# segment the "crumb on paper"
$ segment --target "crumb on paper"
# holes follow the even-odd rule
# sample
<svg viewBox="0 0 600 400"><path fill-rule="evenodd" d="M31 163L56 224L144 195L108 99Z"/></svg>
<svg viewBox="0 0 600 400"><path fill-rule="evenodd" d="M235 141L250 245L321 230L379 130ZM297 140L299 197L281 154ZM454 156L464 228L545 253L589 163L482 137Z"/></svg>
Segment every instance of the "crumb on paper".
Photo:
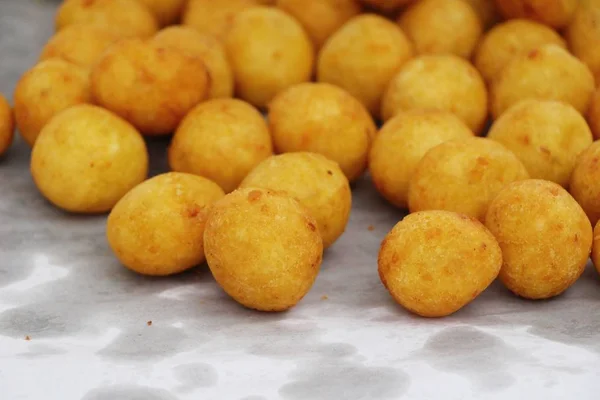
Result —
<svg viewBox="0 0 600 400"><path fill-rule="evenodd" d="M322 297L321 295L321 300L327 300L328 298L328 296L327 295L323 295Z"/></svg>
<svg viewBox="0 0 600 400"><path fill-rule="evenodd" d="M376 228L372 225L369 225L368 228L369 231L372 231Z"/></svg>
<svg viewBox="0 0 600 400"><path fill-rule="evenodd" d="M147 326L151 326L153 322L150 320L148 321L147 322Z"/></svg>
<svg viewBox="0 0 600 400"><path fill-rule="evenodd" d="M31 339L29 335L26 335L25 338L26 341L30 341Z"/></svg>

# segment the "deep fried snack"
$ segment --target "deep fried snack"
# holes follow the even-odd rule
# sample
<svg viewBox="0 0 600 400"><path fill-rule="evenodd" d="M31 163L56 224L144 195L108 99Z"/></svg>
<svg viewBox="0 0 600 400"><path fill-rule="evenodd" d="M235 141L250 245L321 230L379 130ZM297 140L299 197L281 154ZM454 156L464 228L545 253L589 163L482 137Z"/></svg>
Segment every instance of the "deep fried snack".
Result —
<svg viewBox="0 0 600 400"><path fill-rule="evenodd" d="M592 251L591 255L592 261L599 274L600 272L600 223L596 223L593 233L593 244Z"/></svg>
<svg viewBox="0 0 600 400"><path fill-rule="evenodd" d="M600 139L600 86L595 92L592 99L588 113L588 120L589 126L593 134L595 139Z"/></svg>
<svg viewBox="0 0 600 400"><path fill-rule="evenodd" d="M163 276L179 273L204 262L204 230L208 213L213 203L224 196L222 189L215 183L202 177L185 173L171 172L156 176L140 184L128 192L113 208L108 218L106 235L111 248L121 263L129 269L144 275Z"/></svg>
<svg viewBox="0 0 600 400"><path fill-rule="evenodd" d="M10 106L4 97L0 92L0 157L5 153L12 143L14 135L14 131L15 125L14 120L13 113Z"/></svg>
<svg viewBox="0 0 600 400"><path fill-rule="evenodd" d="M180 18L187 0L138 0L149 8L161 26L171 25L179 21Z"/></svg>
<svg viewBox="0 0 600 400"><path fill-rule="evenodd" d="M555 28L561 28L566 26L572 19L578 4L579 0L495 0L498 6L500 11L507 19L522 18L526 18L534 20Z"/></svg>
<svg viewBox="0 0 600 400"><path fill-rule="evenodd" d="M349 219L352 199L349 183L338 164L319 154L307 152L295 152L270 157L262 162L245 178L240 187L255 187L284 192L298 200L304 205L315 219L323 239L323 248L328 248L343 234Z"/></svg>
<svg viewBox="0 0 600 400"><path fill-rule="evenodd" d="M105 109L90 105L84 104L71 107L52 118L41 132L34 146L31 157L31 172L35 183L42 194L55 206L74 213L99 213L109 211L127 192L145 179L148 171L148 157L145 142L133 126Z"/></svg>
<svg viewBox="0 0 600 400"><path fill-rule="evenodd" d="M210 87L210 78L204 63L201 59L189 56L175 49L161 47L153 42L135 39L121 41L110 48L94 67L91 73L92 94L95 102L129 121L142 133L148 135L160 135L172 133L185 115L196 105L207 98Z"/></svg>
<svg viewBox="0 0 600 400"><path fill-rule="evenodd" d="M172 140L168 153L169 164L173 170L203 176L215 182L227 193L235 190L250 171L263 160L272 155L272 143L267 125L262 115L250 105L238 99L214 99L198 105L181 122Z"/></svg>
<svg viewBox="0 0 600 400"><path fill-rule="evenodd" d="M228 33L238 13L248 8L260 5L260 0L217 0L188 0L187 6L185 7L182 20L184 25L190 26L202 33L210 35L220 40L225 40Z"/></svg>
<svg viewBox="0 0 600 400"><path fill-rule="evenodd" d="M542 180L526 180L511 184L504 188L491 203L486 218L486 226L495 236L501 247L504 261L499 277L506 287L514 293L522 297L532 299L544 299L559 295L572 285L583 272L589 256L592 245L592 227L585 213L565 189L554 183Z"/></svg>
<svg viewBox="0 0 600 400"><path fill-rule="evenodd" d="M376 127L369 114L361 103L344 90L326 83L305 83L291 87L277 96L271 103L269 109L269 124L275 148L278 153L308 151L321 154L338 163L350 181L357 179L366 167L371 138L375 135Z"/></svg>
<svg viewBox="0 0 600 400"><path fill-rule="evenodd" d="M512 107L501 116L491 127L488 138L500 142L515 154L525 166L532 178L549 180L567 187L578 156L591 145L593 138L584 118L571 106L565 103L554 101L525 100Z"/></svg>
<svg viewBox="0 0 600 400"><path fill-rule="evenodd" d="M216 203L209 214L204 235L204 243L207 262L215 279L225 292L238 302L246 307L262 311L284 311L296 305L310 289L318 273L322 259L323 245L316 221L298 201L284 194L264 189L246 188L235 191Z"/></svg>
<svg viewBox="0 0 600 400"><path fill-rule="evenodd" d="M589 217L591 224L595 226L600 217L600 185L598 184L600 181L600 141L596 141L583 152L578 158L572 173L569 188L572 195L577 201Z"/></svg>
<svg viewBox="0 0 600 400"><path fill-rule="evenodd" d="M566 36L570 49L574 55L584 62L591 70L595 76L596 84L600 86L600 2L593 0L581 1L575 13L574 17L566 31Z"/></svg>
<svg viewBox="0 0 600 400"><path fill-rule="evenodd" d="M470 5L471 5L480 19L484 31L489 29L497 23L501 18L497 7L494 0L464 0Z"/></svg>
<svg viewBox="0 0 600 400"><path fill-rule="evenodd" d="M50 59L41 62L25 73L18 82L14 92L14 112L17 126L20 133L29 145L33 146L40 131L53 116L71 106L84 103L89 103L91 99L89 73L85 68L77 66L60 59Z"/></svg>
<svg viewBox="0 0 600 400"><path fill-rule="evenodd" d="M477 220L464 215L446 211L424 211L408 215L392 229L383 241L379 252L378 265L380 279L395 300L407 310L424 317L442 317L454 313L472 301L492 283L497 276L502 264L502 256L500 248L491 233Z"/></svg>

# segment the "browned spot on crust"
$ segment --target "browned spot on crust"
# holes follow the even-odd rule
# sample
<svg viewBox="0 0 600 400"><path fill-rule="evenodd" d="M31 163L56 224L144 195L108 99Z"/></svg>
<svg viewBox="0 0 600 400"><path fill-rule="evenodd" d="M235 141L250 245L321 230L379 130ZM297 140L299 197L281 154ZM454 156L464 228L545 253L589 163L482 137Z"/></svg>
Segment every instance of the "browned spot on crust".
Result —
<svg viewBox="0 0 600 400"><path fill-rule="evenodd" d="M576 244L579 240L579 234L575 234L574 238L574 242L576 242Z"/></svg>
<svg viewBox="0 0 600 400"><path fill-rule="evenodd" d="M369 225L368 228L369 231L372 231L376 228L372 225Z"/></svg>
<svg viewBox="0 0 600 400"><path fill-rule="evenodd" d="M481 247L483 250L487 249L487 247L486 243L482 243Z"/></svg>
<svg viewBox="0 0 600 400"><path fill-rule="evenodd" d="M552 195L554 196L558 196L560 191L559 192L559 188L555 187L551 187L549 190Z"/></svg>
<svg viewBox="0 0 600 400"><path fill-rule="evenodd" d="M522 137L521 140L525 145L530 145L531 143L530 137L526 135Z"/></svg>
<svg viewBox="0 0 600 400"><path fill-rule="evenodd" d="M189 218L193 218L197 216L199 214L200 210L201 209L197 206L193 206L192 208L188 209L187 214L187 215Z"/></svg>
<svg viewBox="0 0 600 400"><path fill-rule="evenodd" d="M538 49L533 49L535 50L530 51L527 56L530 59L535 59L539 57L540 53Z"/></svg>
<svg viewBox="0 0 600 400"><path fill-rule="evenodd" d="M478 165L484 166L488 166L489 164L489 160L488 160L484 157L479 156L476 161Z"/></svg>
<svg viewBox="0 0 600 400"><path fill-rule="evenodd" d="M333 176L333 172L331 170L327 170L327 174L331 176L332 174Z"/></svg>
<svg viewBox="0 0 600 400"><path fill-rule="evenodd" d="M397 263L399 261L399 257L397 253L394 253L392 256L392 263Z"/></svg>
<svg viewBox="0 0 600 400"><path fill-rule="evenodd" d="M95 2L95 0L83 0L81 4L82 4L82 7L88 7L92 6Z"/></svg>
<svg viewBox="0 0 600 400"><path fill-rule="evenodd" d="M95 165L96 164L92 161L89 163L89 167L93 168Z"/></svg>
<svg viewBox="0 0 600 400"><path fill-rule="evenodd" d="M258 190L253 190L248 193L248 197L247 197L249 202L253 202L259 200L262 196L262 192Z"/></svg>
<svg viewBox="0 0 600 400"><path fill-rule="evenodd" d="M308 222L308 225L309 227L313 232L316 231L316 227L312 222Z"/></svg>

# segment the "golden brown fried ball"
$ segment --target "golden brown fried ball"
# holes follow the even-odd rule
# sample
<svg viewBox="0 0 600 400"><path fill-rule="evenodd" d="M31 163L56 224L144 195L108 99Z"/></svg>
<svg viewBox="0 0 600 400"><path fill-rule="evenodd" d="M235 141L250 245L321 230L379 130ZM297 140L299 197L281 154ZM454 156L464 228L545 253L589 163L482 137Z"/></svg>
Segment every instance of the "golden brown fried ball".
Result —
<svg viewBox="0 0 600 400"><path fill-rule="evenodd" d="M215 98L232 97L234 89L233 73L223 44L212 36L200 33L192 28L184 26L173 26L161 30L153 39L154 43L161 47L169 47L185 52L187 55L201 58L205 65L210 76L210 81L209 98Z"/></svg>
<svg viewBox="0 0 600 400"><path fill-rule="evenodd" d="M14 120L13 113L10 106L7 101L1 93L0 96L0 157L5 153L12 143L13 138L14 134L14 129L15 125Z"/></svg>
<svg viewBox="0 0 600 400"><path fill-rule="evenodd" d="M183 24L191 27L202 33L210 35L220 40L224 41L238 13L248 8L260 5L261 2L257 0L217 0L188 0L187 6L185 7L183 15Z"/></svg>
<svg viewBox="0 0 600 400"><path fill-rule="evenodd" d="M187 172L206 177L215 182L226 192L234 191L250 171L262 161L272 155L272 142L267 125L262 115L250 105L238 99L214 99L198 105L181 122L172 140L168 153L169 164L174 171Z"/></svg>
<svg viewBox="0 0 600 400"><path fill-rule="evenodd" d="M161 47L153 42L135 39L121 41L110 48L93 68L91 75L92 94L95 102L129 121L142 133L148 135L161 135L173 132L183 117L196 105L207 98L210 87L210 78L203 61L196 57L192 57L175 49Z"/></svg>
<svg viewBox="0 0 600 400"><path fill-rule="evenodd" d="M407 310L424 317L442 317L454 313L469 303L488 287L498 275L502 262L502 254L497 242L489 231L477 220L464 215L446 211L424 211L409 215L396 225L388 234L383 241L379 252L378 267L380 279L395 300Z"/></svg>
<svg viewBox="0 0 600 400"><path fill-rule="evenodd" d="M319 154L307 152L295 152L270 157L254 168L241 184L240 188L250 188L255 187L284 192L296 199L307 208L310 213L315 219L323 240L324 249L330 246L344 233L350 214L352 198L349 183L338 164Z"/></svg>
<svg viewBox="0 0 600 400"><path fill-rule="evenodd" d="M473 133L460 119L450 112L436 111L411 110L399 114L388 121L381 129L376 136L370 151L369 160L369 168L373 182L379 193L391 203L398 207L407 208L409 181L415 170L418 163L428 150L448 140L472 137Z"/></svg>
<svg viewBox="0 0 600 400"><path fill-rule="evenodd" d="M573 19L566 31L566 35L570 49L574 55L587 64L595 76L596 84L600 86L600 2L589 0L587 1L581 1L576 11Z"/></svg>
<svg viewBox="0 0 600 400"><path fill-rule="evenodd" d="M379 115L381 99L390 80L403 64L413 56L413 47L406 36L397 25L380 16L369 14L364 14L351 19L332 35L322 48L318 58L317 67L317 75L318 81L333 84L344 89L363 103L370 113L377 117Z"/></svg>
<svg viewBox="0 0 600 400"><path fill-rule="evenodd" d="M296 305L310 289L318 273L322 259L323 245L315 220L298 201L284 194L264 189L252 188L244 188L231 193L216 203L209 214L204 237L204 243L207 262L215 279L228 295L245 307L262 311L284 311Z"/></svg>
<svg viewBox="0 0 600 400"><path fill-rule="evenodd" d="M148 156L144 140L133 126L103 108L84 104L71 107L55 116L43 129L36 142L31 155L31 172L35 183L40 191L51 203L67 211L78 213L99 213L109 211L127 192L146 178L148 169Z"/></svg>
<svg viewBox="0 0 600 400"><path fill-rule="evenodd" d="M506 65L492 85L491 94L491 112L496 119L509 108L523 99L558 100L571 104L581 113L585 114L588 110L595 86L594 78L588 67L560 46L550 44L539 47L523 55L515 57Z"/></svg>
<svg viewBox="0 0 600 400"><path fill-rule="evenodd" d="M585 213L565 189L554 183L542 180L526 180L511 184L504 188L491 203L486 218L486 226L495 236L501 247L504 261L499 278L509 290L522 297L532 299L544 299L559 295L572 285L583 272L592 247L592 227Z"/></svg>
<svg viewBox="0 0 600 400"><path fill-rule="evenodd" d="M155 33L158 29L157 21L151 11L137 0L64 0L58 10L56 16L56 29L58 31L70 25L78 24L99 26L112 32L122 37L137 37L144 38L149 37Z"/></svg>
<svg viewBox="0 0 600 400"><path fill-rule="evenodd" d="M391 13L397 11L402 7L414 2L418 0L361 0L364 4L374 8L382 12L387 13Z"/></svg>
<svg viewBox="0 0 600 400"><path fill-rule="evenodd" d="M593 244L591 256L594 265L599 274L600 272L600 223L597 223L593 231Z"/></svg>
<svg viewBox="0 0 600 400"><path fill-rule="evenodd" d="M376 127L369 114L361 103L344 90L326 83L305 83L291 87L277 96L271 103L269 109L269 124L275 148L278 153L305 151L319 153L338 163L350 181L357 179L366 167L370 142L376 131Z"/></svg>
<svg viewBox="0 0 600 400"><path fill-rule="evenodd" d="M418 57L406 63L398 73L392 79L383 97L381 115L386 121L401 112L415 109L449 111L456 115L469 126L472 131L478 134L483 130L488 115L488 98L486 86L479 72L467 61L457 56L451 55L428 55Z"/></svg>
<svg viewBox="0 0 600 400"><path fill-rule="evenodd" d="M588 122L595 139L600 139L600 88L598 88L592 97L592 99L588 113Z"/></svg>
<svg viewBox="0 0 600 400"><path fill-rule="evenodd" d="M517 20L510 20L496 26L487 33L479 44L474 60L474 64L488 83L496 79L504 68L514 57L524 55L541 46L548 44L554 44L566 49L566 43L562 37L554 30L542 24L529 20L519 19Z"/></svg>
<svg viewBox="0 0 600 400"><path fill-rule="evenodd" d="M51 118L61 111L74 105L91 102L89 73L86 69L59 59L51 59L41 62L24 74L17 83L14 94L14 112L17 126L22 136L32 147L40 131Z"/></svg>
<svg viewBox="0 0 600 400"><path fill-rule="evenodd" d="M571 21L578 4L578 0L495 0L501 13L508 19L521 18L525 18L534 20L554 28L560 28L564 27Z"/></svg>
<svg viewBox="0 0 600 400"><path fill-rule="evenodd" d="M183 12L183 10L187 0L137 0L149 8L161 26L171 25L178 22Z"/></svg>
<svg viewBox="0 0 600 400"><path fill-rule="evenodd" d="M330 36L348 20L361 12L361 6L358 0L277 0L277 6L297 19L302 25L312 40L316 50L320 48Z"/></svg>
<svg viewBox="0 0 600 400"><path fill-rule="evenodd" d="M572 173L569 188L571 193L587 214L592 224L595 225L600 218L600 141L596 141L581 154L578 158Z"/></svg>
<svg viewBox="0 0 600 400"><path fill-rule="evenodd" d="M410 181L408 200L410 212L432 210L444 210L458 212L478 219L484 223L488 206L493 199L507 184L529 178L526 168L514 154L500 143L484 138L470 138L447 141L433 148L426 153L418 164Z"/></svg>
<svg viewBox="0 0 600 400"><path fill-rule="evenodd" d="M226 39L226 47L234 74L237 96L260 108L265 108L275 95L292 85L310 80L312 75L314 60L314 52L312 42L300 24L293 18L281 10L271 7L254 7L241 12L237 16Z"/></svg>
<svg viewBox="0 0 600 400"><path fill-rule="evenodd" d="M481 22L484 29L485 30L489 29L497 23L501 18L497 7L494 0L463 0L468 4L473 7Z"/></svg>
<svg viewBox="0 0 600 400"><path fill-rule="evenodd" d="M413 43L417 54L454 54L469 59L482 34L482 24L473 8L463 1L449 0L421 0L410 7L400 16L398 23Z"/></svg>
<svg viewBox="0 0 600 400"><path fill-rule="evenodd" d="M84 67L92 67L107 49L120 38L112 32L104 28L93 25L71 25L56 33L47 43L43 49L40 58L41 61L53 58L60 58L71 63Z"/></svg>
<svg viewBox="0 0 600 400"><path fill-rule="evenodd" d="M554 101L527 100L519 103L504 113L491 127L488 138L500 142L515 154L526 167L531 177L552 181L566 187L569 181L578 156L591 145L593 138L584 118L571 106L565 103Z"/></svg>
<svg viewBox="0 0 600 400"><path fill-rule="evenodd" d="M205 178L185 173L171 172L156 176L140 184L127 193L116 205L110 213L107 223L107 238L111 248L121 263L129 269L144 275L163 276L179 273L202 263L205 259L203 238L207 216L212 204L223 197L224 193L218 185Z"/></svg>

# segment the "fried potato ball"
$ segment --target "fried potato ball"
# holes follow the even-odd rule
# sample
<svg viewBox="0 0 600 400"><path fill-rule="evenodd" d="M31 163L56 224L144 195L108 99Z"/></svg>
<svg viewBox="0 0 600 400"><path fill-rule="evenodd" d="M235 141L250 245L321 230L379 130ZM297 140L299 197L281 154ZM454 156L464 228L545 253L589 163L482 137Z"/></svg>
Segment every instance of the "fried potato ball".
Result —
<svg viewBox="0 0 600 400"><path fill-rule="evenodd" d="M229 0L225 1L205 0L188 0L187 6L185 7L182 20L184 25L188 25L202 33L211 35L220 40L225 40L234 20L239 12L252 7L260 5L261 2L257 0Z"/></svg>
<svg viewBox="0 0 600 400"><path fill-rule="evenodd" d="M55 206L74 213L99 213L109 211L127 192L146 178L148 170L148 156L145 143L139 133L130 124L106 110L96 106L84 104L71 107L55 116L43 129L36 142L31 155L31 172L35 183L42 194Z"/></svg>
<svg viewBox="0 0 600 400"><path fill-rule="evenodd" d="M407 216L390 231L383 241L379 252L378 268L380 279L395 301L408 310L423 317L442 317L454 313L472 301L492 283L499 273L502 262L502 254L497 242L489 231L477 220L461 214L439 210L418 212Z"/></svg>
<svg viewBox="0 0 600 400"><path fill-rule="evenodd" d="M571 21L578 4L578 0L495 0L498 6L500 11L507 19L522 18L532 19L554 28L560 28L564 27Z"/></svg>
<svg viewBox="0 0 600 400"><path fill-rule="evenodd" d="M472 137L473 133L460 119L450 112L436 111L411 110L399 114L388 121L380 130L376 136L370 151L369 160L369 168L374 185L382 196L395 206L407 209L409 181L415 170L418 163L428 150L448 140Z"/></svg>
<svg viewBox="0 0 600 400"><path fill-rule="evenodd" d="M315 219L323 240L324 249L330 246L344 233L350 214L352 198L349 183L338 164L319 154L307 152L297 152L273 156L265 160L252 170L240 185L241 188L250 188L254 187L268 189L285 193L294 198L304 205Z"/></svg>
<svg viewBox="0 0 600 400"><path fill-rule="evenodd" d="M486 226L495 236L501 247L504 261L499 277L505 286L514 293L522 297L532 299L544 299L559 295L572 285L583 272L592 247L592 227L585 213L565 189L554 183L542 180L526 180L511 184L504 188L491 203L486 218Z"/></svg>
<svg viewBox="0 0 600 400"><path fill-rule="evenodd" d="M348 20L361 12L361 4L356 0L277 0L277 7L288 13L297 19L302 25L312 40L316 50L320 48L330 36Z"/></svg>
<svg viewBox="0 0 600 400"><path fill-rule="evenodd" d="M599 274L600 272L600 223L597 223L593 231L593 244L592 251L591 255L592 261Z"/></svg>
<svg viewBox="0 0 600 400"><path fill-rule="evenodd" d="M153 39L154 43L161 47L169 47L185 52L187 55L201 58L205 65L210 76L210 81L209 98L215 98L232 97L234 89L233 73L223 44L212 36L200 33L189 27L183 26L173 26L161 30Z"/></svg>
<svg viewBox="0 0 600 400"><path fill-rule="evenodd" d="M269 109L269 124L276 152L281 153L304 151L319 153L336 162L350 181L357 179L366 167L371 138L375 135L376 127L369 114L361 103L344 90L326 83L303 83L289 88L277 96L271 103Z"/></svg>
<svg viewBox="0 0 600 400"><path fill-rule="evenodd" d="M596 84L600 85L600 2L591 1L581 1L576 11L573 19L566 31L566 36L570 49L574 55L584 62L591 70L595 76Z"/></svg>
<svg viewBox="0 0 600 400"><path fill-rule="evenodd" d="M14 92L14 113L17 126L23 138L32 146L35 142L40 131L53 116L71 106L90 102L91 98L89 73L86 69L59 59L50 59L41 62L25 73L18 82Z"/></svg>
<svg viewBox="0 0 600 400"><path fill-rule="evenodd" d="M95 102L127 120L145 135L161 135L173 132L183 117L196 105L207 98L210 87L210 78L203 61L196 57L191 57L178 50L159 46L153 42L136 39L122 40L110 48L92 69L91 76L91 89Z"/></svg>
<svg viewBox="0 0 600 400"><path fill-rule="evenodd" d="M298 201L284 194L264 189L252 188L244 188L231 193L216 203L209 214L204 235L204 243L207 262L215 279L227 294L245 307L262 311L284 311L296 305L310 289L318 273L322 259L323 245L316 221Z"/></svg>
<svg viewBox="0 0 600 400"><path fill-rule="evenodd" d="M202 263L205 259L203 238L207 216L212 204L224 196L222 189L215 183L205 178L185 173L171 172L156 176L140 184L128 192L112 209L107 222L107 238L111 248L121 263L129 269L144 275L163 276L179 273Z"/></svg>
<svg viewBox="0 0 600 400"><path fill-rule="evenodd" d="M531 177L553 181L565 187L568 185L577 157L592 144L592 134L584 118L571 106L565 103L554 101L527 100L519 103L508 110L493 124L487 138L500 142L515 154L526 167Z"/></svg>
<svg viewBox="0 0 600 400"><path fill-rule="evenodd" d="M479 72L467 61L457 56L451 55L428 55L418 57L408 62L392 79L383 97L381 114L384 120L388 120L400 112L416 109L450 111L456 115L469 126L472 131L479 135L484 128L488 113L488 98L486 86Z"/></svg>
<svg viewBox="0 0 600 400"><path fill-rule="evenodd" d="M384 18L373 14L364 14L351 19L332 35L322 48L318 58L317 67L317 81L334 84L344 89L363 103L370 113L376 117L379 115L381 99L386 87L390 80L403 64L413 56L413 49L412 45L406 36L398 26Z"/></svg>
<svg viewBox="0 0 600 400"><path fill-rule="evenodd" d="M465 2L453 0L422 0L409 7L400 17L398 21L400 26L414 44L415 49L418 54L453 54L469 59L482 34L482 24L474 9Z"/></svg>
<svg viewBox="0 0 600 400"><path fill-rule="evenodd" d="M414 2L418 0L361 0L364 4L374 8L380 11L385 13L389 13L397 11L402 7Z"/></svg>
<svg viewBox="0 0 600 400"><path fill-rule="evenodd" d="M497 23L501 18L497 7L494 0L463 0L468 4L473 7L481 22L484 29L485 30L489 29Z"/></svg>
<svg viewBox="0 0 600 400"><path fill-rule="evenodd" d="M600 141L596 141L579 156L574 167L571 178L569 188L572 195L577 201L589 217L591 224L594 225L600 220L600 185L598 184L600 181Z"/></svg>
<svg viewBox="0 0 600 400"><path fill-rule="evenodd" d="M13 138L14 134L14 120L13 113L10 106L7 101L1 93L0 96L0 157L5 153L12 143Z"/></svg>
<svg viewBox="0 0 600 400"><path fill-rule="evenodd" d="M183 12L183 10L187 0L137 0L148 7L161 26L171 25L178 22Z"/></svg>
<svg viewBox="0 0 600 400"><path fill-rule="evenodd" d="M492 29L484 36L479 45L474 60L474 64L488 83L496 79L504 68L514 57L524 55L541 46L548 44L554 44L566 49L566 43L562 37L554 30L542 24L533 21L521 19L510 20L496 26Z"/></svg>
<svg viewBox="0 0 600 400"><path fill-rule="evenodd" d="M588 122L595 139L600 139L600 88L598 88L593 95L588 114Z"/></svg>
<svg viewBox="0 0 600 400"><path fill-rule="evenodd" d="M484 138L470 138L447 141L433 148L426 153L418 164L410 181L408 200L410 212L432 210L444 210L458 212L478 219L484 223L488 205L506 184L530 178L526 168L514 154L500 143Z"/></svg>
<svg viewBox="0 0 600 400"><path fill-rule="evenodd" d="M236 17L226 41L226 47L234 74L237 96L260 108L265 108L274 96L288 87L311 79L314 61L314 52L312 42L300 24L293 18L281 10L271 7L254 7L241 12Z"/></svg>
<svg viewBox="0 0 600 400"><path fill-rule="evenodd" d="M57 11L56 18L56 30L58 31L70 25L78 24L99 26L112 32L122 37L137 37L144 38L149 37L155 33L158 29L157 21L151 11L138 0L64 0Z"/></svg>
<svg viewBox="0 0 600 400"><path fill-rule="evenodd" d="M104 28L93 25L71 25L56 33L47 43L44 47L40 56L40 60L46 60L52 58L60 58L71 63L84 67L92 67L107 49L120 38L112 32Z"/></svg>
<svg viewBox="0 0 600 400"><path fill-rule="evenodd" d="M250 171L262 161L272 155L272 143L267 125L262 115L250 105L238 99L214 99L198 105L181 122L172 140L168 153L169 164L174 171L187 172L206 177L215 182L226 192L234 191Z"/></svg>
<svg viewBox="0 0 600 400"><path fill-rule="evenodd" d="M514 57L502 70L492 85L491 94L491 110L494 118L498 118L506 110L520 101L527 99L556 100L563 101L572 105L581 113L585 114L589 107L595 86L594 78L588 67L564 49L556 45L549 44L537 48L524 55Z"/></svg>

